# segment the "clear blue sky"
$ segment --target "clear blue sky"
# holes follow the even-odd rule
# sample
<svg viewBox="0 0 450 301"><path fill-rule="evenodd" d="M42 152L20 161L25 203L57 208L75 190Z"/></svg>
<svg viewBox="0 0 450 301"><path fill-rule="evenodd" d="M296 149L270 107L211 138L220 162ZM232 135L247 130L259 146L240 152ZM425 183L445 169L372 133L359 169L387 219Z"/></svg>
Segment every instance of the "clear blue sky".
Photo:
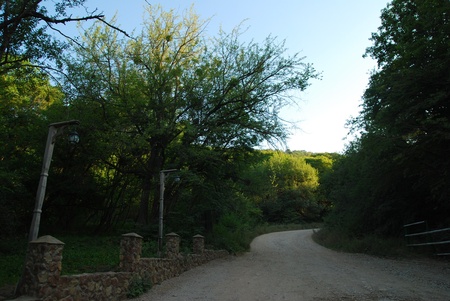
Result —
<svg viewBox="0 0 450 301"><path fill-rule="evenodd" d="M180 15L193 4L196 12L203 19L213 18L208 27L208 34L215 35L220 25L227 33L246 19L245 25L250 27L245 36L258 42L271 35L287 41L288 54L300 53L305 58L305 62L313 64L318 71L322 72L322 80L314 80L309 88L303 93L298 107L287 108L281 115L285 119L298 122L299 130L293 130L287 146L292 150L305 150L315 152L342 152L346 143L347 130L344 126L347 119L358 114L361 97L367 85L369 73L375 66L375 62L368 58L361 58L366 48L372 44L369 40L371 33L376 31L380 24L380 13L389 1L385 0L285 0L271 1L229 0L225 1L213 0L165 0L161 1L147 0L152 5L161 4L166 10L173 9ZM87 0L86 5L90 8L98 8L99 12L104 12L108 19L117 13L117 24L128 31L140 28L144 14L143 7L147 5L145 0Z"/></svg>

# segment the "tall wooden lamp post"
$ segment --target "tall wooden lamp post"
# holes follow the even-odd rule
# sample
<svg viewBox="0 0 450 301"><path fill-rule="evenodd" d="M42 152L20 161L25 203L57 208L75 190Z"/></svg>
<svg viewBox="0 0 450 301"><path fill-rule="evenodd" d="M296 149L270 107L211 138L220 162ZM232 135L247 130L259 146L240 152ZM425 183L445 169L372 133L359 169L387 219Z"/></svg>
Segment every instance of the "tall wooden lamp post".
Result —
<svg viewBox="0 0 450 301"><path fill-rule="evenodd" d="M62 135L64 130L68 126L75 125L79 125L80 122L76 120L70 120L72 121L67 121L49 124L49 129L43 161L42 169L38 188L36 198L35 204L35 208L33 212L33 217L30 229L28 240L31 241L37 239L39 230L40 221L45 194L47 182L48 174L53 152L54 147L57 137ZM68 137L69 143L73 144L77 144L79 141L79 137L77 132L74 131L70 132Z"/></svg>
<svg viewBox="0 0 450 301"><path fill-rule="evenodd" d="M170 173L178 171L177 169L169 169L165 170L161 170L160 173L160 191L159 212L159 225L158 246L158 252L161 257L161 255L163 242L163 225L164 205L164 201L165 181L166 175L170 174Z"/></svg>

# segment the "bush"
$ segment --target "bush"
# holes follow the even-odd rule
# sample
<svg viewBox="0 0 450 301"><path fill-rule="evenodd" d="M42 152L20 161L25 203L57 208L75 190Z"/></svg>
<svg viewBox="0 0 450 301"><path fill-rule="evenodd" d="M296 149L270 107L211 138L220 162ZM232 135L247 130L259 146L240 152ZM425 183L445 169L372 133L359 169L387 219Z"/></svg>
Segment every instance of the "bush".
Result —
<svg viewBox="0 0 450 301"><path fill-rule="evenodd" d="M237 214L229 213L224 215L214 227L212 237L212 244L219 248L225 249L233 253L236 253L244 251L248 249L248 246L246 237L249 230L249 226L242 221Z"/></svg>
<svg viewBox="0 0 450 301"><path fill-rule="evenodd" d="M127 297L131 299L131 298L135 298L145 293L152 288L152 282L149 274L147 274L143 277L133 277L130 282L130 284L128 288Z"/></svg>

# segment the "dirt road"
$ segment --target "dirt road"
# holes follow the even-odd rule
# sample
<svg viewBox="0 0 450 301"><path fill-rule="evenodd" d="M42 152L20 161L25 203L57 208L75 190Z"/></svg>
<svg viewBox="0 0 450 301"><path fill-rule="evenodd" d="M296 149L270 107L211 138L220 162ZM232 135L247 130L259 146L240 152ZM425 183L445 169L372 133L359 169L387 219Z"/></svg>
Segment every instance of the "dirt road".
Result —
<svg viewBox="0 0 450 301"><path fill-rule="evenodd" d="M427 260L414 261L382 259L360 254L350 254L335 252L314 243L311 238L312 230L302 230L267 234L256 238L252 243L250 252L241 256L217 260L184 273L178 277L165 281L160 285L155 285L150 292L135 300L143 301L232 300L297 300L329 301L334 300L376 300L380 301L397 300L450 301L450 263Z"/></svg>

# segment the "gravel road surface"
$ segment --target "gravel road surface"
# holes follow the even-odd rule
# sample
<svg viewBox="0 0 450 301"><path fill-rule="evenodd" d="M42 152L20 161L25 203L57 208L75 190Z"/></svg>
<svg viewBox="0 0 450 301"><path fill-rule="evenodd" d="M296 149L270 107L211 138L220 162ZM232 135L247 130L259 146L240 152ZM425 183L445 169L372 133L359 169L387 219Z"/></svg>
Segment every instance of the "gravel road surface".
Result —
<svg viewBox="0 0 450 301"><path fill-rule="evenodd" d="M269 300L324 301L339 300L418 301L450 301L450 265L449 261L419 260L401 260L383 259L360 254L339 253L325 248L313 242L311 238L312 230L301 230L267 234L258 237L251 243L251 251L243 255L216 260L202 266L193 269L153 287L148 293L134 300L142 301L221 300L227 301L236 300L248 301L257 300Z"/></svg>

